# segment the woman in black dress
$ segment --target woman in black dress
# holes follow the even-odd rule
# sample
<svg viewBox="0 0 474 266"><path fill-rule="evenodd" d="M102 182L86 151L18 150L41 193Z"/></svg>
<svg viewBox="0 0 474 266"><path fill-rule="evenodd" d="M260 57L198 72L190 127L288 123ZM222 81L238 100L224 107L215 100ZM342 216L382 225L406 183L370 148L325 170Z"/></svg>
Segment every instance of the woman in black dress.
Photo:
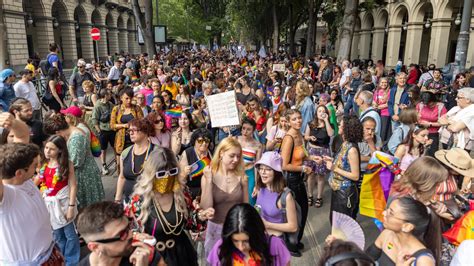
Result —
<svg viewBox="0 0 474 266"><path fill-rule="evenodd" d="M178 179L179 168L174 154L170 149L157 147L150 155L149 159L145 162L143 174L139 178L132 197L130 203L126 206L126 210L130 217L134 217L141 226L141 230L155 237L157 241L155 246L157 251L161 254L168 266L194 265L198 266L198 260L197 253L192 244L185 230L191 230L195 232L205 230L204 221L213 217L215 209L209 208L205 210L200 209L197 203L192 201L188 193L183 188Z"/></svg>

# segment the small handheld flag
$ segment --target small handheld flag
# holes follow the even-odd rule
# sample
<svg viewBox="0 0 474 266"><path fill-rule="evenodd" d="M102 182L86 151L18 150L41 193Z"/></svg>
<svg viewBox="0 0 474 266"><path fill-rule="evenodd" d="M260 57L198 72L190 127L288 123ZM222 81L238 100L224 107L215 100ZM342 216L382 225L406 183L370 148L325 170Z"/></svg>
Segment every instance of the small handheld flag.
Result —
<svg viewBox="0 0 474 266"><path fill-rule="evenodd" d="M208 157L204 157L204 158L194 163L191 167L191 172L189 175L191 180L196 178L203 174L203 172L204 168L210 164L210 160Z"/></svg>
<svg viewBox="0 0 474 266"><path fill-rule="evenodd" d="M173 118L180 118L182 113L182 109L179 105L178 107L176 107L166 110L165 115L168 116L172 117Z"/></svg>

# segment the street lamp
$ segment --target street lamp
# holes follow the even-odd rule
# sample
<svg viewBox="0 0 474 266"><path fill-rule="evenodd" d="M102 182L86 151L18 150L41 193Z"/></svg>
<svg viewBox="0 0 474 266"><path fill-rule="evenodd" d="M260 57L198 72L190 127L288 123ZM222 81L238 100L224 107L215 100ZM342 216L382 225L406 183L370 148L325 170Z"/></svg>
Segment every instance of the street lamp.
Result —
<svg viewBox="0 0 474 266"><path fill-rule="evenodd" d="M454 22L456 26L459 26L461 23L461 16L460 12L459 12L456 17L455 21Z"/></svg>
<svg viewBox="0 0 474 266"><path fill-rule="evenodd" d="M75 24L75 29L78 30L79 30L80 27L78 23L76 21Z"/></svg>
<svg viewBox="0 0 474 266"><path fill-rule="evenodd" d="M53 21L53 28L57 29L56 28L60 25L59 24L56 18L54 18Z"/></svg>
<svg viewBox="0 0 474 266"><path fill-rule="evenodd" d="M407 30L408 25L409 24L405 21L402 25L403 30Z"/></svg>
<svg viewBox="0 0 474 266"><path fill-rule="evenodd" d="M429 19L427 19L425 24L424 25L425 28L427 29L431 27L431 20Z"/></svg>
<svg viewBox="0 0 474 266"><path fill-rule="evenodd" d="M31 14L29 13L28 12L27 19L27 23L28 25L32 25L34 22Z"/></svg>

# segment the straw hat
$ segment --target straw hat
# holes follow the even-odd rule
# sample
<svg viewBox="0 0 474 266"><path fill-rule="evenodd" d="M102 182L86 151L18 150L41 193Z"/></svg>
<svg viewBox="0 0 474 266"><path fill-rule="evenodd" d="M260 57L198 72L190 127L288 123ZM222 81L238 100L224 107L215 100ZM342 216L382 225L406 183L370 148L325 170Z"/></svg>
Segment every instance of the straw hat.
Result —
<svg viewBox="0 0 474 266"><path fill-rule="evenodd" d="M466 151L460 148L454 148L449 150L440 150L435 153L435 157L445 165L449 167L464 176L474 177L474 161Z"/></svg>

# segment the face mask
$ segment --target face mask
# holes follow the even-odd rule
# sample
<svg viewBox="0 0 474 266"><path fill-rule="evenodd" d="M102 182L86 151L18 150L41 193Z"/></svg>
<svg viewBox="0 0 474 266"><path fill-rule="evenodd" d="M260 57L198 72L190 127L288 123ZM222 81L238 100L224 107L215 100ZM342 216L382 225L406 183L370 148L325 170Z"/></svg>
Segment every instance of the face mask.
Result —
<svg viewBox="0 0 474 266"><path fill-rule="evenodd" d="M171 177L169 176L165 178L155 178L153 182L153 190L161 194L164 194L177 191L180 187L180 185L177 176L176 176Z"/></svg>

